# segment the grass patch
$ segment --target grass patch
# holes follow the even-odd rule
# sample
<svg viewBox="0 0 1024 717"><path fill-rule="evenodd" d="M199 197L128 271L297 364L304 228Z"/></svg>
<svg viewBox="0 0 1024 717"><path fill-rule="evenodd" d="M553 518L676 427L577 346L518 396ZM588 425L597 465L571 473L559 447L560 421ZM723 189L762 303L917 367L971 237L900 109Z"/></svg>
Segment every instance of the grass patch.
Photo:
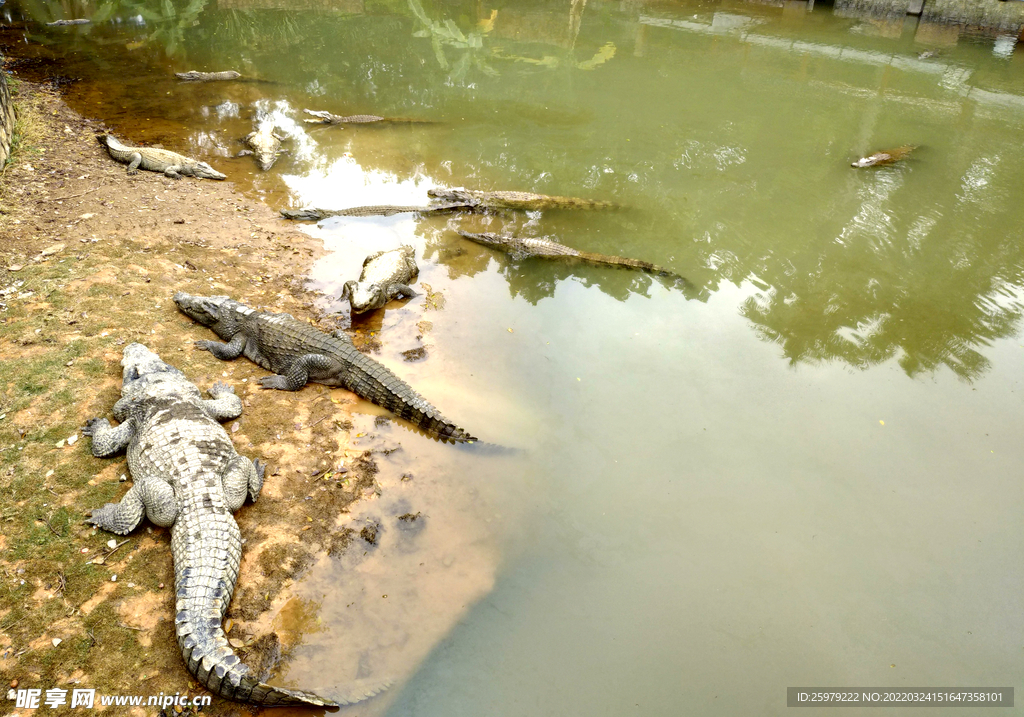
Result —
<svg viewBox="0 0 1024 717"><path fill-rule="evenodd" d="M9 166L19 161L23 161L28 155L36 155L40 153L39 146L45 135L46 125L37 108L30 103L15 102L16 116L11 139L10 152L4 170ZM19 96L18 87L19 82L8 77L8 82L12 97Z"/></svg>

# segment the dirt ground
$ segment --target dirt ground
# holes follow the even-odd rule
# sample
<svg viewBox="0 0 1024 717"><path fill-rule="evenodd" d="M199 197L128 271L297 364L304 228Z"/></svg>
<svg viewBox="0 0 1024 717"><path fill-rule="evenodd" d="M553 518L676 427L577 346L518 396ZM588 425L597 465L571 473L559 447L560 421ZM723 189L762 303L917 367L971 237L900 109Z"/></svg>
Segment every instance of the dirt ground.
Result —
<svg viewBox="0 0 1024 717"><path fill-rule="evenodd" d="M229 611L231 640L243 659L260 663L258 622L286 598L291 578L318 553L340 551L355 535L334 530L319 516L340 514L358 497L374 490L375 466L367 453L348 447L348 407L354 395L313 385L296 394L260 390L254 379L266 373L247 361L220 362L191 344L212 334L177 312L170 296L179 289L196 294L227 294L252 306L310 317L313 298L296 282L322 250L319 241L293 231L268 208L236 193L230 183L185 178L179 182L148 171L132 176L108 157L95 138L102 126L73 114L48 87L16 81L21 136L14 158L0 176L0 672L11 680L9 687L46 689L71 683L113 694L175 694L187 684L191 694L206 694L186 673L173 633L173 580L168 531L148 526L118 540L83 523L87 510L121 498L127 487L125 459L94 459L80 430L89 417L108 416L119 393L121 347L134 341L143 342L205 390L217 379L227 380L243 398L244 416L226 426L240 453L269 462L268 479L259 501L236 514L246 544L238 587ZM215 698L204 714L241 714L254 710Z"/></svg>

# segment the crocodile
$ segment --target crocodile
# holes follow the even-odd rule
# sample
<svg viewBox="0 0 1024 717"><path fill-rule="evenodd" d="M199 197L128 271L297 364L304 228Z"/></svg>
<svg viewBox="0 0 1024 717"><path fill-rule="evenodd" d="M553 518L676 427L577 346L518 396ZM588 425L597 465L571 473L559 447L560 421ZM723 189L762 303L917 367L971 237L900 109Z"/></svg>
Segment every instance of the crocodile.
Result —
<svg viewBox="0 0 1024 717"><path fill-rule="evenodd" d="M236 71L205 72L192 70L187 72L175 73L175 75L179 80L193 82L224 81L239 79L242 75Z"/></svg>
<svg viewBox="0 0 1024 717"><path fill-rule="evenodd" d="M316 119L305 119L304 122L311 124L329 124L333 125L346 124L404 123L409 124L435 124L435 121L410 118L392 118L373 115L362 115L340 116L324 111L317 111L307 109L303 111Z"/></svg>
<svg viewBox="0 0 1024 717"><path fill-rule="evenodd" d="M867 156L861 158L850 164L855 168L864 168L868 167L889 165L902 160L906 158L911 152L917 148L917 145L906 145L895 148L879 151Z"/></svg>
<svg viewBox="0 0 1024 717"><path fill-rule="evenodd" d="M601 209L614 208L618 205L609 202L597 201L573 197L553 196L517 191L485 191L462 189L429 189L428 194L431 198L448 202L463 202L473 204L479 208L530 210L561 209Z"/></svg>
<svg viewBox="0 0 1024 717"><path fill-rule="evenodd" d="M210 390L211 399L203 400L200 390L179 371L141 344L133 343L124 348L121 398L114 404L113 415L121 423L114 428L106 418L92 418L82 432L92 438L92 454L106 458L126 449L133 485L120 501L92 511L88 523L123 536L138 527L146 515L153 524L170 528L174 568L176 601L175 632L187 668L210 692L232 700L267 705L300 704L335 707L338 703L306 691L271 686L257 679L230 647L221 624L236 585L242 550L240 531L232 515L249 497L255 502L264 482L265 465L237 454L228 435L219 422L240 416L243 404L230 387L217 381Z"/></svg>
<svg viewBox="0 0 1024 717"><path fill-rule="evenodd" d="M341 299L348 299L353 313L361 313L382 308L387 302L396 298L400 295L407 297L416 296L416 292L409 286L409 282L418 275L418 269L414 256L414 249L410 246L404 245L396 249L378 252L365 258L359 280L345 282L341 294Z"/></svg>
<svg viewBox="0 0 1024 717"><path fill-rule="evenodd" d="M478 440L448 420L435 408L387 368L359 351L342 331L329 335L289 315L257 311L225 296L195 296L180 291L172 298L183 313L211 329L227 342L197 341L195 347L211 352L217 359L230 360L242 355L276 374L259 379L263 388L296 391L310 381L332 386L341 386L407 420L426 433L444 442L466 443Z"/></svg>
<svg viewBox="0 0 1024 717"><path fill-rule="evenodd" d="M99 135L98 139L107 149L111 157L117 161L128 164L127 173L134 176L139 168L162 173L169 178L180 179L184 175L202 178L223 180L227 177L205 163L168 150L145 147L128 147L109 135Z"/></svg>
<svg viewBox="0 0 1024 717"><path fill-rule="evenodd" d="M646 262L617 256L583 252L559 243L548 237L526 238L510 237L492 233L473 233L460 230L456 230L459 235L476 242L507 252L517 259L532 257L545 257L574 259L601 265L620 266L634 268L660 275L681 278L678 274L665 268Z"/></svg>
<svg viewBox="0 0 1024 717"><path fill-rule="evenodd" d="M243 142L252 149L258 164L263 171L269 170L276 161L281 147L282 139L274 131L273 122L265 117L259 117L257 121L256 129L244 137Z"/></svg>
<svg viewBox="0 0 1024 717"><path fill-rule="evenodd" d="M470 202L453 202L421 206L391 205L373 205L354 207L338 210L329 210L314 208L292 209L283 209L279 211L285 219L316 221L335 216L351 216L355 217L378 216L389 216L400 213L438 214L463 210L474 211L478 205Z"/></svg>
<svg viewBox="0 0 1024 717"><path fill-rule="evenodd" d="M65 20L58 20L46 23L49 26L61 26L82 25L91 23L91 19L81 18Z"/></svg>

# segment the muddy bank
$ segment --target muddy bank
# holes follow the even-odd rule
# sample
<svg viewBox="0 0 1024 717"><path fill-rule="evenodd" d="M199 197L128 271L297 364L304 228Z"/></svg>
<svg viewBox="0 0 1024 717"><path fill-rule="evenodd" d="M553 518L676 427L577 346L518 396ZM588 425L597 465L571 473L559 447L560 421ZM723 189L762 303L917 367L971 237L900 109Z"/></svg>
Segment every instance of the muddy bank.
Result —
<svg viewBox="0 0 1024 717"><path fill-rule="evenodd" d="M120 498L127 488L125 459L95 459L79 429L89 417L108 416L119 393L121 347L136 340L147 345L205 390L217 379L228 381L244 401L244 414L226 426L239 452L269 462L268 479L258 503L246 505L236 516L246 543L238 586L228 616L234 622L229 636L242 655L260 634L255 625L288 599L292 579L320 553L337 554L351 541L353 530L337 530L333 520L367 491L372 494L376 469L366 450L348 446L349 411L354 395L313 385L294 395L258 389L255 379L265 373L247 361L223 363L192 347L192 341L212 335L177 312L170 298L175 291L227 294L253 305L309 317L312 298L297 279L323 250L319 241L290 230L271 210L236 193L230 183L169 179L149 171L127 177L124 166L110 160L94 138L100 126L71 112L50 88L15 80L20 134L12 163L4 170L0 192L0 411L0 555L0 670L19 688L88 687L104 694L203 693L184 670L173 632L172 566L167 530L144 527L109 548L110 535L83 524L86 510ZM240 714L244 708L215 699L213 714Z"/></svg>

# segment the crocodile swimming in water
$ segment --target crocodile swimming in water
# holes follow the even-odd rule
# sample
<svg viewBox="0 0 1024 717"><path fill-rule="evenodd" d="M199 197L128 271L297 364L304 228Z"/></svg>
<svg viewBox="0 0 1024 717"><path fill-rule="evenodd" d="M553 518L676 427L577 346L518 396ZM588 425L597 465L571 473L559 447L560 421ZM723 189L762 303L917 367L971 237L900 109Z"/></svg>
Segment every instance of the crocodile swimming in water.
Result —
<svg viewBox="0 0 1024 717"><path fill-rule="evenodd" d="M876 152L868 156L863 157L850 164L855 168L863 168L875 166L881 166L893 164L906 158L913 150L917 149L917 145L906 145L895 148Z"/></svg>
<svg viewBox="0 0 1024 717"><path fill-rule="evenodd" d="M358 351L348 337L341 331L328 335L289 315L257 311L225 296L204 297L178 292L172 298L182 312L211 329L227 342L196 341L197 348L210 351L217 359L230 360L242 355L276 374L259 379L263 387L295 392L310 381L332 386L341 386L407 420L428 434L445 442L472 442L478 440L448 420L435 408L386 367Z"/></svg>
<svg viewBox="0 0 1024 717"><path fill-rule="evenodd" d="M195 70L181 73L174 73L179 80L193 82L226 81L238 79L242 76L236 71L203 72Z"/></svg>
<svg viewBox="0 0 1024 717"><path fill-rule="evenodd" d="M92 437L92 454L106 458L126 449L133 485L120 501L92 511L88 523L123 536L140 525L145 515L154 524L170 528L175 580L175 633L188 669L209 691L231 700L266 705L301 704L336 707L339 703L302 690L274 687L259 681L232 651L221 625L236 585L242 550L240 531L232 515L249 497L255 502L263 485L265 466L238 454L219 421L235 418L242 413L242 403L230 387L218 381L210 390L211 399L203 400L199 389L180 372L141 344L134 343L124 347L121 398L114 404L113 415L121 423L115 428L104 418L90 420L83 433ZM353 701L372 696L370 692Z"/></svg>
<svg viewBox="0 0 1024 717"><path fill-rule="evenodd" d="M408 118L392 118L373 115L362 115L340 116L324 111L317 111L307 109L303 111L316 119L304 119L304 122L311 124L328 124L332 125L347 124L375 124L379 123L394 124L436 124L431 120L427 120Z"/></svg>
<svg viewBox="0 0 1024 717"><path fill-rule="evenodd" d="M338 210L329 210L316 208L284 209L279 212L286 219L315 221L334 216L388 216L398 213L413 212L423 214L431 214L461 211L478 212L493 209L539 210L548 209L588 209L617 208L613 203L571 197L553 196L514 191L503 191L489 192L460 189L429 189L428 194L434 203L426 206L382 205L361 206Z"/></svg>
<svg viewBox="0 0 1024 717"><path fill-rule="evenodd" d="M517 259L532 257L544 257L574 259L596 264L634 268L656 274L683 279L677 274L667 269L650 263L628 258L580 251L559 243L547 237L527 238L510 237L492 233L473 233L460 230L456 230L459 235L476 242L505 251Z"/></svg>
<svg viewBox="0 0 1024 717"><path fill-rule="evenodd" d="M553 196L517 191L485 191L462 189L429 189L428 194L432 199L455 203L463 202L482 208L528 210L563 209L600 209L617 208L615 204L609 202L597 201L573 197Z"/></svg>
<svg viewBox="0 0 1024 717"><path fill-rule="evenodd" d="M335 216L367 217L372 216L389 216L400 213L438 214L466 210L472 211L477 205L469 202L455 202L421 206L393 205L373 205L354 207L338 210L329 210L314 208L292 209L281 209L280 214L287 219L316 221Z"/></svg>
<svg viewBox="0 0 1024 717"><path fill-rule="evenodd" d="M418 275L418 268L415 261L413 247L404 245L396 249L378 252L367 257L364 261L359 281L348 281L344 284L340 298L349 300L353 313L364 313L371 310L382 308L387 302L396 298L400 295L407 297L415 296L416 292L409 286L409 282Z"/></svg>
<svg viewBox="0 0 1024 717"><path fill-rule="evenodd" d="M257 117L256 129L244 137L243 142L252 149L258 164L263 171L269 170L277 160L283 139L276 134L273 122L265 116Z"/></svg>
<svg viewBox="0 0 1024 717"><path fill-rule="evenodd" d="M161 173L170 178L181 179L183 175L201 178L224 180L226 176L205 163L168 150L145 147L131 147L123 144L110 135L99 135L98 139L107 149L110 156L117 161L128 164L127 173L132 176L137 173L139 168Z"/></svg>

